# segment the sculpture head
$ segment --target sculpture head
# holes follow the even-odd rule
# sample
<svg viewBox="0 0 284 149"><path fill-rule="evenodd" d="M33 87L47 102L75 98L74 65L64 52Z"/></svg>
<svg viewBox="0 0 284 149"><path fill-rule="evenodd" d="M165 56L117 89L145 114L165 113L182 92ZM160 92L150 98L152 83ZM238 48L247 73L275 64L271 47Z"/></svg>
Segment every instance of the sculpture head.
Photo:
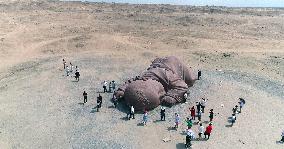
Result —
<svg viewBox="0 0 284 149"><path fill-rule="evenodd" d="M137 111L141 111L154 109L155 108L160 105L160 100L165 93L165 92L164 88L160 82L150 79L146 80L137 80L129 82L125 90L124 95L125 102L129 105L133 105Z"/></svg>
<svg viewBox="0 0 284 149"><path fill-rule="evenodd" d="M185 82L188 86L189 87L193 86L194 83L197 79L197 74L194 74L192 69L187 67L187 66L180 61L177 57L173 56L167 56L169 57L161 58L156 58L152 63L152 65L156 63L159 63L161 66L160 62L161 63L165 64L162 66L167 67L175 73L185 81Z"/></svg>

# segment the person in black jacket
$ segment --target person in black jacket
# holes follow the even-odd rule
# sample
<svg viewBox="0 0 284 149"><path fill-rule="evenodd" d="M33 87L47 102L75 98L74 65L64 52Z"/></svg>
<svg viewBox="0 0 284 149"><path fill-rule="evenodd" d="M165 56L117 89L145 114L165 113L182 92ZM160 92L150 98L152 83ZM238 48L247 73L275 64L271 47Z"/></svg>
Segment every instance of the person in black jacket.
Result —
<svg viewBox="0 0 284 149"><path fill-rule="evenodd" d="M99 112L99 108L101 108L102 104L102 97L99 93L99 96L97 98L97 112Z"/></svg>
<svg viewBox="0 0 284 149"><path fill-rule="evenodd" d="M84 103L87 103L87 94L84 90L83 95L84 99Z"/></svg>
<svg viewBox="0 0 284 149"><path fill-rule="evenodd" d="M198 80L200 80L201 74L201 70L198 70Z"/></svg>

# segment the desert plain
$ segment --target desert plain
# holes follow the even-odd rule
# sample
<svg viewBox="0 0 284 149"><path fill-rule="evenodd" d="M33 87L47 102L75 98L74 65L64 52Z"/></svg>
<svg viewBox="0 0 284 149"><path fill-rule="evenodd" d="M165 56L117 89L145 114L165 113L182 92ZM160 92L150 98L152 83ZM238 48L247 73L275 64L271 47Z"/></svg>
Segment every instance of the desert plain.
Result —
<svg viewBox="0 0 284 149"><path fill-rule="evenodd" d="M202 98L207 98L208 102L202 120L207 127L209 109L213 108L216 115L213 121L213 131L209 140L205 141L193 141L192 148L209 149L262 149L282 149L284 145L277 143L284 128L284 8L236 8L205 6L204 7L190 6L155 5L49 1L13 0L9 1L1 0L0 7L0 149L70 149L90 148L99 149L152 149L161 148L165 149L184 148L185 138L184 130L186 129L185 119L190 113L188 108L193 106ZM149 122L147 126L139 126L143 116L136 113L136 119L125 120L126 111L122 105L115 109L110 100L112 93L101 93L103 100L102 108L99 113L93 109L96 105L96 98L102 90L102 80L115 80L119 86L127 79L144 72L154 58L175 55L195 71L202 70L202 78L189 89L190 93L189 99L186 103L177 105L166 109L166 122L160 122L159 107L149 113ZM62 62L63 58L79 67L81 75L80 81L76 82L74 78L65 76ZM239 96L247 100L241 114L238 114L236 123L232 128L227 118L232 115L232 108L237 104ZM170 128L174 126L174 115L177 111L182 117L182 125L177 131ZM82 106L83 98L82 94L84 90L88 93L88 102ZM197 136L197 125L193 125L193 129ZM163 138L169 138L170 142L164 142Z"/></svg>

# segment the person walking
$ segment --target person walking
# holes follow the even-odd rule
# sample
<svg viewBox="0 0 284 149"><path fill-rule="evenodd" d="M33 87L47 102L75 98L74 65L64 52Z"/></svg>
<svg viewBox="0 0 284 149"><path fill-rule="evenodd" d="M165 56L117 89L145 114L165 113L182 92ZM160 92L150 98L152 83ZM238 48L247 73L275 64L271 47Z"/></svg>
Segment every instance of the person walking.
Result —
<svg viewBox="0 0 284 149"><path fill-rule="evenodd" d="M214 114L213 109L211 109L209 113L210 122L212 122Z"/></svg>
<svg viewBox="0 0 284 149"><path fill-rule="evenodd" d="M63 67L65 71L66 66L66 62L64 58L63 61Z"/></svg>
<svg viewBox="0 0 284 149"><path fill-rule="evenodd" d="M212 123L210 123L208 127L207 125L204 135L206 140L207 138L207 141L210 137L213 127L212 128Z"/></svg>
<svg viewBox="0 0 284 149"><path fill-rule="evenodd" d="M191 120L188 116L186 120L186 121L188 129L192 129L191 128L193 124L192 121L192 118Z"/></svg>
<svg viewBox="0 0 284 149"><path fill-rule="evenodd" d="M191 110L190 108L191 115L191 119L194 120L195 120L195 116L196 112L194 106L192 106Z"/></svg>
<svg viewBox="0 0 284 149"><path fill-rule="evenodd" d="M145 109L143 116L143 121L142 122L144 126L147 126L148 117L148 113Z"/></svg>
<svg viewBox="0 0 284 149"><path fill-rule="evenodd" d="M207 99L203 98L202 98L201 102L200 102L202 110L202 113L204 113L204 111L207 101Z"/></svg>
<svg viewBox="0 0 284 149"><path fill-rule="evenodd" d="M162 106L161 109L160 113L161 117L161 121L165 121L165 107Z"/></svg>
<svg viewBox="0 0 284 149"><path fill-rule="evenodd" d="M180 121L180 117L176 112L175 115L175 128L177 129L179 125Z"/></svg>
<svg viewBox="0 0 284 149"><path fill-rule="evenodd" d="M201 76L201 70L198 70L198 80L200 80Z"/></svg>
<svg viewBox="0 0 284 149"><path fill-rule="evenodd" d="M107 92L107 88L108 84L107 81L104 81L103 84L104 93Z"/></svg>
<svg viewBox="0 0 284 149"><path fill-rule="evenodd" d="M202 123L198 124L200 125L198 128L198 133L199 131L198 136L199 134L199 139L201 139L203 134L204 134L204 125L203 127Z"/></svg>
<svg viewBox="0 0 284 149"><path fill-rule="evenodd" d="M231 127L232 127L236 120L236 115L237 114L233 113L231 119Z"/></svg>
<svg viewBox="0 0 284 149"><path fill-rule="evenodd" d="M236 106L232 109L233 114L237 115L235 114L237 114L238 105L234 105Z"/></svg>
<svg viewBox="0 0 284 149"><path fill-rule="evenodd" d="M87 103L87 94L84 90L83 95L84 99L84 103Z"/></svg>

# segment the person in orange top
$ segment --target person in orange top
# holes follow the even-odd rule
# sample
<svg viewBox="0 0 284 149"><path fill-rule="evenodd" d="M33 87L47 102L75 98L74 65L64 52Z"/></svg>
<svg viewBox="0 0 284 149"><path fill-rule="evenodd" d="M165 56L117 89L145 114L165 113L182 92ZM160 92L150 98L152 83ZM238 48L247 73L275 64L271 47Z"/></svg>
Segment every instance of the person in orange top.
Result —
<svg viewBox="0 0 284 149"><path fill-rule="evenodd" d="M206 127L206 130L204 134L206 140L206 137L208 140L209 138L213 128L212 125L212 123L210 123L209 126ZM208 138L207 137L208 135Z"/></svg>

